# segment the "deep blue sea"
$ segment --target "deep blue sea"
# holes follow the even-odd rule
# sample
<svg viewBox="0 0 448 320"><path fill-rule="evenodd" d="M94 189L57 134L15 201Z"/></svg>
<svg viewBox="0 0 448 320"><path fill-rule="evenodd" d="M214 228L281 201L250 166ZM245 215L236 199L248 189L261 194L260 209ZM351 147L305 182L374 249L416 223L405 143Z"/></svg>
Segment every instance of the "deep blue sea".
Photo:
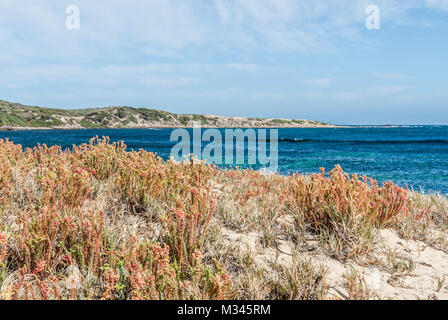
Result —
<svg viewBox="0 0 448 320"><path fill-rule="evenodd" d="M448 193L448 126L414 126L416 127L336 128L310 129L279 129L279 138L278 151L280 172L286 174L298 171L302 173L319 172L320 166L329 170L339 163L346 172L372 177L382 182L391 180L402 186L406 184L418 191ZM88 129L84 130L44 130L22 131L0 131L0 139L8 138L24 147L33 147L38 143L50 145L59 145L65 148L85 143L93 136L109 136L112 141L124 141L130 149L143 149L154 152L166 160L170 155L171 149L177 142L170 142L171 129Z"/></svg>

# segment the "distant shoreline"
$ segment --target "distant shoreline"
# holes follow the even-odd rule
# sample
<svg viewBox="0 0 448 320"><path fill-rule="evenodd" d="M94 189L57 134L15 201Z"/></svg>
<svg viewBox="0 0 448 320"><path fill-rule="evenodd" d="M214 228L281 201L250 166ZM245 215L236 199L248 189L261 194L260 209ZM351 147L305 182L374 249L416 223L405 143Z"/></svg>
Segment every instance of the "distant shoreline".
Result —
<svg viewBox="0 0 448 320"><path fill-rule="evenodd" d="M106 128L90 128L68 127L59 128L57 127L51 128L53 127L0 127L0 131L31 131L54 130L62 130L60 131L69 130L118 130L139 129L143 130L160 129L193 129L189 126L161 126L159 127L124 127L118 128L114 127ZM201 129L305 129L342 128L351 128L347 126L306 126L286 127L267 126L263 127L255 126L223 126L219 127L211 126L202 126Z"/></svg>
<svg viewBox="0 0 448 320"><path fill-rule="evenodd" d="M102 108L70 109L57 109L26 105L0 100L0 130L69 129L88 129L155 128L189 128L198 123L205 128L299 128L322 127L336 127L331 124L305 119L271 118L256 118L202 114L178 114L155 109L141 108L136 108L125 106L114 106Z"/></svg>
<svg viewBox="0 0 448 320"><path fill-rule="evenodd" d="M326 125L318 126L320 125L306 126L252 126L211 126L203 125L201 129L345 129L368 128L409 128L416 127L439 126L447 126L445 125ZM91 128L69 127L0 127L0 132L9 131L32 131L55 130L62 130L60 131L69 130L114 130L137 129L145 130L158 129L191 129L191 126L153 126L149 127L105 127Z"/></svg>
<svg viewBox="0 0 448 320"><path fill-rule="evenodd" d="M303 119L277 118L261 118L230 116L224 116L205 114L178 114L154 109L113 106L102 108L68 109L57 109L26 105L0 100L0 131L50 130L108 129L167 129L192 128L194 124L200 123L202 128L214 128L219 129L236 128L247 129L251 128L266 129L335 128L399 128L419 126L420 125L394 125L390 124L378 125L335 125L323 122Z"/></svg>

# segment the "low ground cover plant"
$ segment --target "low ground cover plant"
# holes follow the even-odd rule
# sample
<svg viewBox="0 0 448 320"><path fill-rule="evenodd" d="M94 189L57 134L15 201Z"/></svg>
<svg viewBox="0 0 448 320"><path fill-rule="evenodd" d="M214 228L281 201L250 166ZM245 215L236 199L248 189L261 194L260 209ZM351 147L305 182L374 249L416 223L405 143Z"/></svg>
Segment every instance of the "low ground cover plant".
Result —
<svg viewBox="0 0 448 320"><path fill-rule="evenodd" d="M403 222L415 215L416 210L410 192L391 183L380 185L367 177L349 176L338 166L327 175L323 169L321 174L284 176L262 173L251 170L220 170L214 166L188 159L183 163L163 160L155 154L141 150L128 152L124 143L111 143L108 138L96 138L87 143L68 150L42 145L26 149L7 140L0 140L0 299L213 299L268 298L289 299L325 297L325 275L321 268L300 260L300 251L293 253L298 257L291 268L279 265L259 266L239 249L231 250L221 235L226 230L243 233L257 232L260 236L260 245L265 248L275 247L280 238L298 247L306 234L318 238L321 246L340 259L348 259L367 253L375 231L384 228L405 229Z"/></svg>

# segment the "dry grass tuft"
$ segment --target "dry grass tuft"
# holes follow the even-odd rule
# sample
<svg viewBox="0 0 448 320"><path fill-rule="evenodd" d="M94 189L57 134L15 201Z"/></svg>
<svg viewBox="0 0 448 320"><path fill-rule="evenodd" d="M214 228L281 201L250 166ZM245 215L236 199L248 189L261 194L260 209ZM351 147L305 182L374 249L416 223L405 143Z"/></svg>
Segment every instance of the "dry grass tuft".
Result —
<svg viewBox="0 0 448 320"><path fill-rule="evenodd" d="M326 271L308 259L298 258L302 252L322 249L343 262L369 252L377 231L385 227L395 228L404 236L421 239L446 248L446 242L428 235L429 230L446 231L448 202L442 197L413 194L389 182L380 188L376 181L345 174L339 166L328 175L293 176L267 175L249 170L219 170L215 167L191 160L184 163L163 160L154 154L143 150L128 152L124 143L110 143L108 138L94 138L89 143L64 151L59 147L40 146L25 150L7 140L0 140L0 299L325 299L327 295ZM359 279L353 276L347 278L350 298L360 299L367 296ZM244 238L253 235L249 246L243 247L223 237L223 228ZM286 241L293 245L287 262L272 258ZM274 252L264 260L260 260L260 252Z"/></svg>

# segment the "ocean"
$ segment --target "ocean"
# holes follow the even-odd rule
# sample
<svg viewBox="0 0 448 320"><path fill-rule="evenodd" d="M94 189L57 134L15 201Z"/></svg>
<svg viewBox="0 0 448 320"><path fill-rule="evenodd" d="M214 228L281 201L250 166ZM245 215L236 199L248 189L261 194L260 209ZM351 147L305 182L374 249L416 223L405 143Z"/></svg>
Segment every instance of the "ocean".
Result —
<svg viewBox="0 0 448 320"><path fill-rule="evenodd" d="M372 177L380 182L393 181L401 186L407 185L417 191L448 193L448 126L410 126L406 127L368 127L342 128L278 129L278 160L279 170L281 174L319 172L320 166L329 170L339 163L346 172ZM15 143L27 147L33 147L38 144L57 145L67 148L87 142L94 136L108 136L113 141L124 141L129 149L143 149L154 152L165 159L169 158L172 147L178 142L170 142L171 129L85 129L83 130L42 130L0 131L0 139L8 138ZM256 164L253 169L260 169Z"/></svg>

